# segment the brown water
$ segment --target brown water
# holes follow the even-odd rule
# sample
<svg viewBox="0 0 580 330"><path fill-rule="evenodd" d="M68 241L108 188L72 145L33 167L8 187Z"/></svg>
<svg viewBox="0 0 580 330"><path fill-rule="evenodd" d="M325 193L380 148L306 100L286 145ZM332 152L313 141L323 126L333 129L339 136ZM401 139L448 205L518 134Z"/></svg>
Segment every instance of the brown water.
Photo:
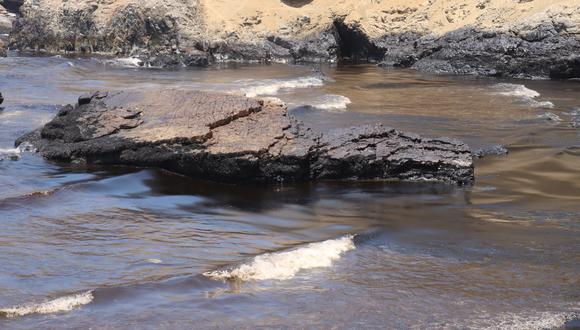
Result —
<svg viewBox="0 0 580 330"><path fill-rule="evenodd" d="M307 66L275 65L240 65L196 70L127 69L101 60L11 56L0 60L0 90L7 99L0 114L0 293L0 329L92 328L105 329L253 328L257 326L280 328L510 329L548 329L561 327L580 312L580 127L580 82L514 81L426 75L411 71L388 71L370 65L322 67L324 78ZM509 151L508 156L491 156L476 162L476 183L468 188L429 183L333 182L274 185L225 185L196 181L159 170L115 167L82 168L44 161L36 155L13 149L12 142L21 134L42 124L54 116L58 104L73 102L80 93L96 89L157 88L163 86L277 96L289 104L294 115L321 129L377 122L429 136L452 136L464 140L475 149L502 143ZM220 280L221 275L236 278L229 281Z"/></svg>

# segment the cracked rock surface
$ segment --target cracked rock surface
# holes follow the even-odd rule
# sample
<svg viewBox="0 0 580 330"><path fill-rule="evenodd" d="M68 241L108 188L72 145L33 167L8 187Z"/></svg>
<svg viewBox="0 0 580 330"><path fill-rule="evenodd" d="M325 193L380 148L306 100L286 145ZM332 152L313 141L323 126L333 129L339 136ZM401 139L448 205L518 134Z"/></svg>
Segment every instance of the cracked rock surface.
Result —
<svg viewBox="0 0 580 330"><path fill-rule="evenodd" d="M164 90L152 91L99 92L81 96L77 104L64 106L53 120L42 127L19 138L15 144L30 143L47 159L78 163L115 164L159 167L197 178L228 182L259 181L263 182L315 180L320 179L374 179L427 180L464 184L473 181L472 155L467 146L461 142L445 138L426 138L380 125L369 125L337 129L326 132L316 132L289 114L285 105L277 99L257 99L234 95L195 91Z"/></svg>

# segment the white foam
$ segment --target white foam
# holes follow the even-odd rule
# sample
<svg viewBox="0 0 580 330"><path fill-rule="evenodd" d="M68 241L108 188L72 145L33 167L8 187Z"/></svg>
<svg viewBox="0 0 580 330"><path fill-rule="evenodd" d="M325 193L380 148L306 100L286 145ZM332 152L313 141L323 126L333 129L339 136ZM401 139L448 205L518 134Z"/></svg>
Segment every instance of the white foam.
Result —
<svg viewBox="0 0 580 330"><path fill-rule="evenodd" d="M3 159L20 160L21 150L17 148L0 148L0 161L5 160Z"/></svg>
<svg viewBox="0 0 580 330"><path fill-rule="evenodd" d="M499 94L507 96L523 97L528 98L534 98L540 96L540 93L534 90L528 88L523 85L506 83L496 84L496 87L505 90L499 93Z"/></svg>
<svg viewBox="0 0 580 330"><path fill-rule="evenodd" d="M252 280L268 280L272 279L281 280L291 279L301 270L323 267L328 267L332 265L333 261L339 259L344 252L355 249L355 246L352 234L347 236L321 242L311 243L299 248L289 251L274 253L269 253L257 256L250 262L239 266L233 269L207 272L203 275L216 280L232 280L232 279L245 281Z"/></svg>
<svg viewBox="0 0 580 330"><path fill-rule="evenodd" d="M56 299L41 303L34 303L13 307L0 309L0 316L2 315L9 318L13 318L33 314L48 314L69 311L77 307L88 304L93 300L93 296L92 291L85 292L73 295L56 298Z"/></svg>
<svg viewBox="0 0 580 330"><path fill-rule="evenodd" d="M555 122L561 122L562 120L557 114L550 112L544 112L546 113L536 116L539 118L544 119Z"/></svg>
<svg viewBox="0 0 580 330"><path fill-rule="evenodd" d="M0 148L0 160L7 158L14 158L19 159L21 154L24 152L34 152L35 148L29 143L28 142L24 142L17 147L15 148Z"/></svg>
<svg viewBox="0 0 580 330"><path fill-rule="evenodd" d="M311 105L316 108L324 110L347 110L348 105L352 103L348 97L340 95L328 94L323 96L319 99L314 101Z"/></svg>
<svg viewBox="0 0 580 330"><path fill-rule="evenodd" d="M295 89L299 88L318 87L324 85L323 79L316 77L301 77L296 79L286 80L270 80L262 81L258 83L241 89L244 94L248 97L254 97L262 95L277 95L280 90L285 89Z"/></svg>
<svg viewBox="0 0 580 330"><path fill-rule="evenodd" d="M506 96L518 98L526 103L531 106L537 108L553 108L554 104L549 101L539 101L535 99L540 96L540 93L534 90L530 89L523 85L517 84L504 83L500 83L493 86L500 91L495 94Z"/></svg>
<svg viewBox="0 0 580 330"><path fill-rule="evenodd" d="M132 57L129 57L125 58L120 58L109 60L105 60L104 63L118 66L123 67L142 67L143 65L143 61L138 58Z"/></svg>
<svg viewBox="0 0 580 330"><path fill-rule="evenodd" d="M20 154L21 150L17 148L0 148L0 155L3 154Z"/></svg>
<svg viewBox="0 0 580 330"><path fill-rule="evenodd" d="M1 118L4 122L5 119L10 119L15 117L19 117L28 113L25 112L20 110L17 110L15 111L1 112L0 115L0 120Z"/></svg>
<svg viewBox="0 0 580 330"><path fill-rule="evenodd" d="M495 317L491 316L490 320L495 324L487 327L483 327L484 329L493 330L507 329L516 330L531 330L550 329L561 328L564 324L575 316L571 313L543 312L540 313L535 313L531 315L520 315L509 313L502 314Z"/></svg>

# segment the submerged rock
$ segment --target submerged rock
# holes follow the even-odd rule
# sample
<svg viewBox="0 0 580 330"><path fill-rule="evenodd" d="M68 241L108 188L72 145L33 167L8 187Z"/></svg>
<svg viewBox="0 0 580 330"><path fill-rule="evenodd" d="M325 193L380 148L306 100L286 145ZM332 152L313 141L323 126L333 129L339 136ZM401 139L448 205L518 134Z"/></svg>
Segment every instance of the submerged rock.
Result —
<svg viewBox="0 0 580 330"><path fill-rule="evenodd" d="M233 95L193 91L166 90L156 91L101 92L80 96L78 104L64 106L54 119L41 128L18 139L15 144L29 142L47 159L81 163L120 164L159 167L194 177L218 181L238 182L249 181L297 181L323 179L376 179L431 180L464 184L473 181L472 155L467 146L461 142L443 138L425 138L380 125L371 125L332 130L328 132L315 132L287 113L287 107L278 99L256 99Z"/></svg>

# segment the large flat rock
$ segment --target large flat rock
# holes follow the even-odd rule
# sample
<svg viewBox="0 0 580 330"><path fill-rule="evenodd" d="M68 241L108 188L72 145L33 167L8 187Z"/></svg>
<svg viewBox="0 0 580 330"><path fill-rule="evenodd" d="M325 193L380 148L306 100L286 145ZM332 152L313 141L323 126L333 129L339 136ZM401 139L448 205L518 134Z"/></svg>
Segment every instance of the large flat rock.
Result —
<svg viewBox="0 0 580 330"><path fill-rule="evenodd" d="M445 138L425 138L380 125L370 125L338 129L322 133L314 131L288 113L285 105L277 99L255 99L242 96L197 91L164 90L154 91L97 92L79 97L78 104L64 106L54 119L41 128L18 139L16 145L28 141L46 158L61 161L83 163L116 164L159 167L198 178L229 182L258 181L298 181L324 179L372 179L429 180L464 184L473 181L472 155L467 146L461 142Z"/></svg>

